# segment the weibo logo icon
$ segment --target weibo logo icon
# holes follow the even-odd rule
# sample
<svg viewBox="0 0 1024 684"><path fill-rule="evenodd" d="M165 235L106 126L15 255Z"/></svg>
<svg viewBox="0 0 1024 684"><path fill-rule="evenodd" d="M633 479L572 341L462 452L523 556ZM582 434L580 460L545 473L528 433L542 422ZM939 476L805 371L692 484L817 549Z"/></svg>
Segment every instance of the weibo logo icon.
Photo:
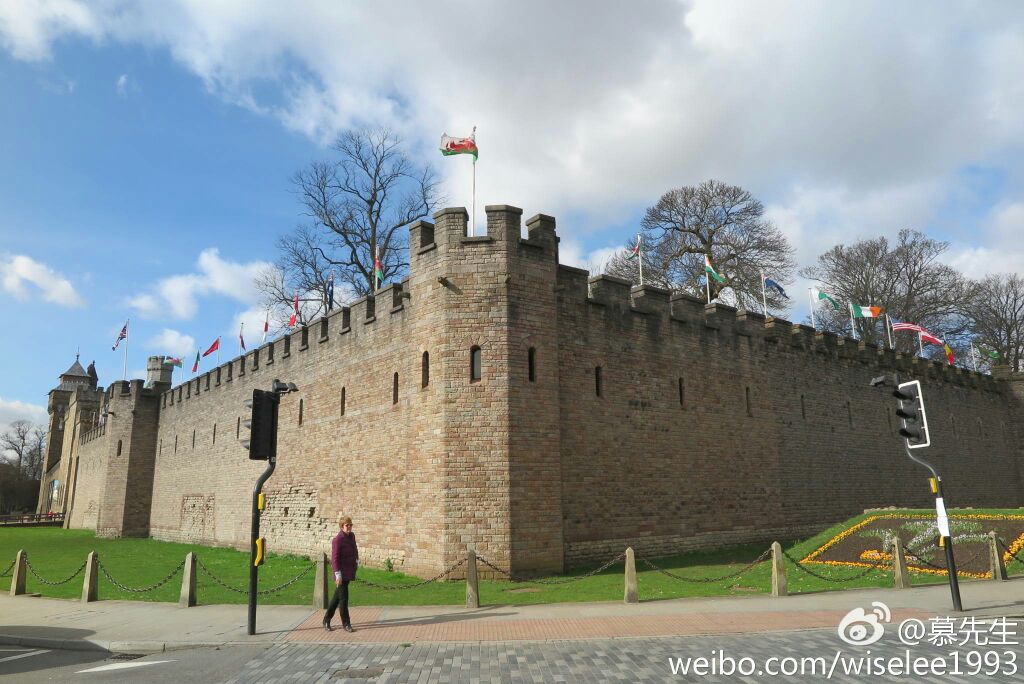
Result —
<svg viewBox="0 0 1024 684"><path fill-rule="evenodd" d="M857 646L865 646L873 644L879 640L884 634L884 623L891 623L891 612L888 606L882 602L874 601L870 612L866 612L864 608L858 607L848 612L840 622L837 630L840 638L846 643Z"/></svg>

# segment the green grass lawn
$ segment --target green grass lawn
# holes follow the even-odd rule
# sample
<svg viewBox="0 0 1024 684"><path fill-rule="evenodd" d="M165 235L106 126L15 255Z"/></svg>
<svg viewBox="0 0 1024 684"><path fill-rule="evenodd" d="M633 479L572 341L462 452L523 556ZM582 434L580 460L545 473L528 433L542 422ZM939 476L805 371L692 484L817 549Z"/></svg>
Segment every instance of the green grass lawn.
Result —
<svg viewBox="0 0 1024 684"><path fill-rule="evenodd" d="M228 585L246 590L248 581L248 554L229 549L158 541L149 539L97 539L91 531L54 528L4 528L0 530L0 571L5 570L19 549L25 549L36 571L48 580L64 579L78 568L91 550L95 550L110 574L120 583L133 587L149 586L165 577L191 551L195 551L199 560ZM484 605L623 600L623 565L621 561L598 574L567 584L516 583L480 580L480 603ZM765 561L736 578L704 583L684 582L649 569L642 561L637 559L638 590L641 600L765 593L770 590L770 564ZM658 567L687 578L715 578L737 571L762 554L768 544L759 544L652 559ZM352 605L457 605L465 602L465 583L437 582L410 590L388 591L356 583L351 590ZM850 588L892 586L892 572L873 571L859 579L840 584L818 580L789 565L787 572L790 594ZM271 554L260 572L260 589L278 586L312 564L304 557ZM128 593L113 586L101 573L99 579L99 599L177 601L180 592L181 574L157 590L143 594ZM807 540L783 543L783 547L795 558L801 558L844 529L865 519L866 513L832 527ZM200 604L245 603L248 597L224 589L199 570L198 591ZM259 600L269 604L312 604L313 572L283 591ZM59 598L79 598L82 590L82 574L66 585L56 587L45 585L28 572L26 591ZM416 584L420 579L361 566L358 577L379 584ZM862 569L816 565L811 567L820 574L839 579L858 574ZM946 577L912 572L914 584L944 583ZM585 575L599 563L564 574L564 578ZM1017 510L972 509L973 513L1021 513ZM1024 571L1014 560L1007 568L1012 575ZM9 591L10 577L0 578L0 590Z"/></svg>

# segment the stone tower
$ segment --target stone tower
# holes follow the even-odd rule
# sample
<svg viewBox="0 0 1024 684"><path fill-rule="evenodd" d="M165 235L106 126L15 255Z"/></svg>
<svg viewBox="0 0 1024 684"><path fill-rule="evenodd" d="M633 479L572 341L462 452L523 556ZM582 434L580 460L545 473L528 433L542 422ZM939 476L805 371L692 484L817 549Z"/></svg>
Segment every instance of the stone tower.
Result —
<svg viewBox="0 0 1024 684"><path fill-rule="evenodd" d="M39 513L63 510L63 498L66 487L60 476L62 452L64 445L64 433L75 421L69 421L70 416L69 409L73 398L81 392L83 397L94 395L97 389L98 379L93 362L88 369L81 367L78 354L70 367L59 376L59 384L49 392L47 406L49 417L48 424L46 452L44 458L37 509ZM89 421L96 421L97 413L94 406L84 417Z"/></svg>

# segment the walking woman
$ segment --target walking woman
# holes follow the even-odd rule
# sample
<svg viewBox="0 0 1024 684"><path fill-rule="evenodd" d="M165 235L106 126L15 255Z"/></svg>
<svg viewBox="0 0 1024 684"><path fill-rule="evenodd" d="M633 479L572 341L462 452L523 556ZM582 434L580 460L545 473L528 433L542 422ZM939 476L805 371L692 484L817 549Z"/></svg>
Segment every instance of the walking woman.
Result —
<svg viewBox="0 0 1024 684"><path fill-rule="evenodd" d="M338 521L340 530L337 536L333 537L331 558L336 587L323 621L324 628L328 631L332 631L331 621L340 604L341 617L343 628L349 632L353 632L348 606L348 586L350 582L356 579L358 560L358 550L355 536L352 530L352 518L344 516L340 516Z"/></svg>

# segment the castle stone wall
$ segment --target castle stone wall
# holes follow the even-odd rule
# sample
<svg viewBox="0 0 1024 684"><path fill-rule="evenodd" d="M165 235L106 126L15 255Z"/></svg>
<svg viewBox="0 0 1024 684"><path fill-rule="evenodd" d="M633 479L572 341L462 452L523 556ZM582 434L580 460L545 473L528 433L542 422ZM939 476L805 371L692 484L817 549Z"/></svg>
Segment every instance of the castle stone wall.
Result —
<svg viewBox="0 0 1024 684"><path fill-rule="evenodd" d="M555 219L540 214L526 221L526 240L519 208L488 205L486 235L468 235L466 209L447 209L410 227L409 277L166 391L162 363L150 363L154 391L116 383L109 400L127 403L75 453L66 442L63 464L81 463L70 526L141 535L149 500L148 534L159 539L248 548L252 489L266 463L249 461L239 441L246 438L244 401L276 379L297 384L299 391L282 396L277 469L267 483L262 529L271 551L316 554L327 550L339 513L353 517L364 564L391 564L411 574L432 575L460 561L469 547L502 569L520 573L549 572L613 556L629 544L646 554L809 534L870 506L931 504L925 472L906 458L895 432L892 396L867 384L884 370L922 379L935 445L926 454L941 468L951 506L1021 506L1021 379L996 379L886 352L802 326L659 290L559 265ZM480 379L471 376L472 349L481 357Z"/></svg>
<svg viewBox="0 0 1024 684"><path fill-rule="evenodd" d="M885 371L922 379L934 442L927 455L943 475L950 504L960 506L1021 506L1020 448L1007 429L1016 416L1004 382L919 359L912 360L776 319L767 325L763 316L680 296L672 298L654 288L635 288L609 277L587 280L585 272L562 268L560 274L559 312L563 479L567 562L601 559L630 544L645 553L667 553L707 545L803 536L871 507L893 505L931 506L926 471L906 458L896 431L892 391L869 387L870 379ZM601 367L603 390L598 397L594 368Z"/></svg>

